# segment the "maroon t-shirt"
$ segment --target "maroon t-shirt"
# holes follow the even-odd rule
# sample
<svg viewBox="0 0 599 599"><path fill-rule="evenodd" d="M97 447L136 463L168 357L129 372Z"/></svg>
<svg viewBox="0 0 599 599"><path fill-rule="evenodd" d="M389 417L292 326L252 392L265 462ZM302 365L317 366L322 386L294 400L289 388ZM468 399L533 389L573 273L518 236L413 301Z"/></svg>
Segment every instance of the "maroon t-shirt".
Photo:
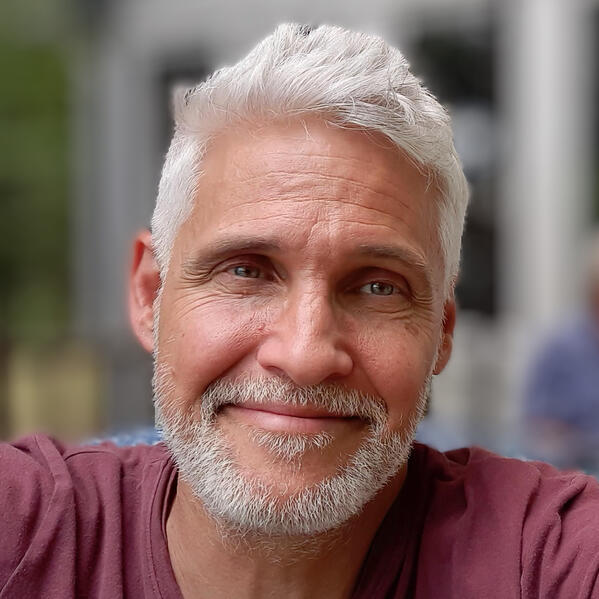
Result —
<svg viewBox="0 0 599 599"><path fill-rule="evenodd" d="M480 449L464 449L443 454L417 443L411 458L405 485L380 528L365 560L354 595L355 599L535 598L564 599L599 598L599 486L594 479L578 474L561 473L547 465L505 459ZM108 444L90 447L67 448L41 435L0 447L0 599L139 598L181 598L171 567L166 543L165 520L176 482L176 471L163 445L120 448Z"/></svg>

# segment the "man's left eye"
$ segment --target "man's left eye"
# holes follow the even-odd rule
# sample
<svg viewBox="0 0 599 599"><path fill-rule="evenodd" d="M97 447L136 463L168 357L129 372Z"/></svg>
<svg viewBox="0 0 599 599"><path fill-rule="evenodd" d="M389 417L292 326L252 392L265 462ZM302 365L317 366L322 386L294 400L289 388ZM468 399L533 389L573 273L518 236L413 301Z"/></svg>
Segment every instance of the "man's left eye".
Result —
<svg viewBox="0 0 599 599"><path fill-rule="evenodd" d="M386 296L392 295L396 290L395 286L389 283L379 281L375 281L367 284L360 287L360 291L373 295Z"/></svg>
<svg viewBox="0 0 599 599"><path fill-rule="evenodd" d="M239 265L232 268L232 271L235 276L246 278L260 278L261 274L260 268L254 266L246 265Z"/></svg>

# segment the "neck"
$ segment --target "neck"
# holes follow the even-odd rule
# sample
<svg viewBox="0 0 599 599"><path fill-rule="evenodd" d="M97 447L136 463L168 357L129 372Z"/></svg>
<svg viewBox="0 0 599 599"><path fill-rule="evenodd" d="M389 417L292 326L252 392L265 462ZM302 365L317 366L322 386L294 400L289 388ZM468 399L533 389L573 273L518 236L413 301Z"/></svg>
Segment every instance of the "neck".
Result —
<svg viewBox="0 0 599 599"><path fill-rule="evenodd" d="M194 599L235 597L241 599L284 596L290 599L325 597L332 599L342 599L350 597L373 538L386 513L402 486L406 472L405 467L364 509L360 514L342 528L312 537L268 537L257 534L238 535L229 531L207 514L199 500L195 498L185 482L179 481L167 523L168 547L175 577L185 599Z"/></svg>

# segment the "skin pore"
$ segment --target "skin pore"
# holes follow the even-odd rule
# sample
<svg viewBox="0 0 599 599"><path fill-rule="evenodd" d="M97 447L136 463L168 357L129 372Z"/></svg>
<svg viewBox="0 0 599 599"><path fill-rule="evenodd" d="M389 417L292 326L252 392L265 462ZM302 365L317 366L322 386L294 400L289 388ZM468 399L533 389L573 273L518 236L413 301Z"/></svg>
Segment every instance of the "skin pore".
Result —
<svg viewBox="0 0 599 599"><path fill-rule="evenodd" d="M215 140L206 156L194 211L178 233L161 296L157 347L153 347L153 305L160 283L148 233L138 236L129 299L134 330L147 351L156 351L158 365L169 384L163 399L165 412L192 420L200 419L200 397L213 382L277 377L300 387L336 384L380 399L386 410L386 436L403 431L415 411L432 374L440 373L449 358L455 315L454 300L444 298L444 267L436 231L437 215L434 191L420 172L381 137L312 120L286 122L226 132ZM185 480L180 478L166 525L172 566L184 597L349 597L374 534L399 491L406 474L405 464L372 500L342 528L311 536L308 555L302 539L246 533L243 537L223 537L223 524L209 514ZM256 406L226 406L217 412L213 424L227 446L240 475L270 489L280 503L332 476L345 467L363 443L368 431L366 420L306 409L291 412L276 405ZM300 462L282 459L256 441L256 431L291 435L327 433L327 444L303 451Z"/></svg>

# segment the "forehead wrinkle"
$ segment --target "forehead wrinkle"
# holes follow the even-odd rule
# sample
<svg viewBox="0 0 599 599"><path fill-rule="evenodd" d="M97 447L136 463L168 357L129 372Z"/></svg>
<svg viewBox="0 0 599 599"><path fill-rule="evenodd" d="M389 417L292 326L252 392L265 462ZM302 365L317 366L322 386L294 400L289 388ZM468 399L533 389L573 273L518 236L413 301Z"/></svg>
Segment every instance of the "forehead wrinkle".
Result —
<svg viewBox="0 0 599 599"><path fill-rule="evenodd" d="M394 147L390 148L384 147L371 141L366 145L375 147L366 156L360 151L353 153L354 148L360 148L362 144L355 145L351 140L343 143L343 152L338 152L331 146L327 152L319 151L319 146L328 145L327 141L316 142L307 146L298 143L291 139L287 140L283 138L283 142L289 141L292 149L287 151L284 144L270 151L268 147L260 151L260 157L268 157L272 159L271 163L276 165L278 156L283 164L288 164L290 159L295 157L312 162L324 161L331 162L336 166L344 162L350 163L352 170L356 163L361 168L366 164L371 166L368 172L376 172L377 179L387 171L395 172L398 168L407 168L411 176L421 179L424 185L429 178L422 173L427 169L415 162L410 156ZM243 159L248 155L253 158L254 152L247 152L243 147L241 154ZM382 153L376 150L383 150ZM233 162L237 158L232 158Z"/></svg>
<svg viewBox="0 0 599 599"><path fill-rule="evenodd" d="M374 199L374 197L381 197L396 203L401 203L406 209L415 210L407 200L402 199L403 191L389 181L387 186L394 189L385 189L379 178L371 184L364 183L353 177L347 175L326 173L319 170L295 170L281 169L236 180L232 186L233 188L258 181L265 181L269 184L266 189L276 193L288 193L300 188L302 196L308 196L304 199L327 199L310 196L310 192L320 187L325 187L324 182L333 182L346 187L348 192L365 191ZM306 187L305 179L311 183ZM323 183L318 186L318 179ZM275 186L270 182L275 180ZM375 182L380 184L375 186Z"/></svg>
<svg viewBox="0 0 599 599"><path fill-rule="evenodd" d="M325 161L327 170L344 170L348 167L343 163L349 163L349 167L352 171L356 165L362 170L365 164L369 165L369 173L373 174L373 179L387 178L384 176L386 170L395 170L395 168L389 169L380 165L384 162L380 158L377 160L371 160L356 156L345 156L341 154L323 154L313 151L299 152L301 151L286 152L282 151L272 152L267 151L260 154L262 158L268 157L273 159L269 163L275 170L280 162L283 167L290 165L290 156L297 159L302 158L298 162L306 161L309 167L320 166ZM392 161L396 163L392 167L397 167L397 161Z"/></svg>
<svg viewBox="0 0 599 599"><path fill-rule="evenodd" d="M369 223L366 221L356 220L355 215L348 215L344 218L340 216L340 210L334 210L334 207L352 206L373 214L382 215L387 218L391 218L404 222L405 219L399 214L395 215L391 214L386 210L372 206L365 205L358 199L354 200L350 195L342 200L338 198L319 198L299 196L282 199L280 197L268 198L248 199L246 203L250 205L258 205L262 204L267 205L284 201L290 201L298 205L309 204L313 204L320 214L324 214L322 209L328 209L327 213L335 216L337 220L352 222L361 222L364 224L381 225L385 223ZM305 220L306 214L302 213L298 215L294 214L275 213L270 215L257 215L250 220L264 221L273 218L280 219L282 218L294 221L301 221ZM395 203L405 207L406 209L413 210L410 206L406 205L405 201L399 198L391 198ZM227 212L239 210L240 205L232 205L227 208Z"/></svg>
<svg viewBox="0 0 599 599"><path fill-rule="evenodd" d="M326 187L315 184L310 177L311 184L309 188L297 182L295 184L289 181L284 182L278 190L271 186L261 190L262 194L274 197L247 197L243 203L252 205L269 204L286 200L300 204L313 203L326 204L330 207L336 205L341 207L349 205L387 217L401 219L401 215L393 214L388 210L374 206L367 205L363 197L353 189L349 188L343 198L335 197L337 193L333 191L329 192L331 197L320 197L313 195L316 190L320 195L325 192L318 187ZM412 195L408 199L400 195L392 195L370 189L366 186L361 186L372 194L370 200L376 198L382 198L407 211L413 212L417 211L417 202L411 202ZM234 204L226 207L226 211L239 210L240 204ZM289 197L280 197L284 193ZM336 180L335 176L328 179Z"/></svg>
<svg viewBox="0 0 599 599"><path fill-rule="evenodd" d="M269 222L269 220L290 222L296 224L306 224L310 221L309 229L313 230L316 225L330 226L339 223L346 223L351 227L358 225L365 225L371 227L379 227L388 231L393 235L397 235L398 231L393 225L393 220L406 225L406 217L402 214L391 214L386 210L372 206L366 206L358 200L333 198L322 198L304 197L303 195L283 198L279 197L254 199L249 197L243 204L227 205L225 213L232 212L239 215L239 209L243 210L243 206L254 207L258 205L277 206L285 202L290 202L294 205L301 206L299 210L276 210L271 213L251 213L243 219L244 224ZM348 205L356 207L362 211L361 215L343 213L343 207ZM369 215L381 215L386 218L382 223L379 219L369 220ZM404 200L395 197L393 201L397 204L404 205ZM293 232L300 235L301 229Z"/></svg>

